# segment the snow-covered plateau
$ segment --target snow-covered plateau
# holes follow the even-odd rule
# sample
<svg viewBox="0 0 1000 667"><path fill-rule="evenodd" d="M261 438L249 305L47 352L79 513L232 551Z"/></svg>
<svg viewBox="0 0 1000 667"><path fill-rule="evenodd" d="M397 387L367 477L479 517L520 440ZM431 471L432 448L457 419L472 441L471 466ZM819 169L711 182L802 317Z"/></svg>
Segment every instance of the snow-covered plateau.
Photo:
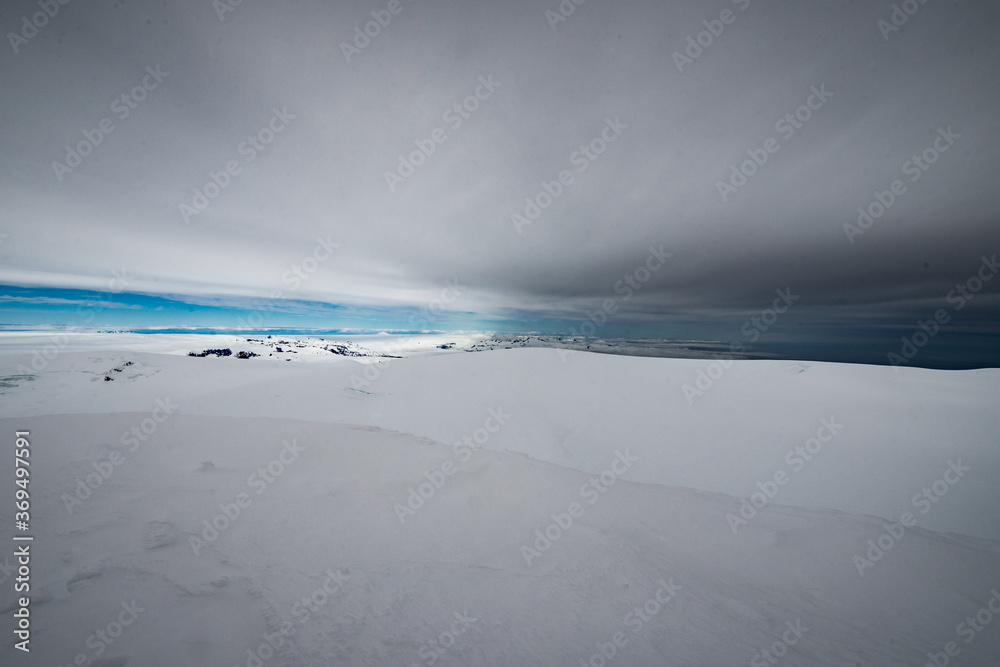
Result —
<svg viewBox="0 0 1000 667"><path fill-rule="evenodd" d="M1000 655L1000 369L949 371L793 361L650 358L484 341L472 335L338 337L0 333L0 498L0 602L4 631L0 664L65 666L532 665L559 666L998 665ZM21 487L30 499L26 530L17 529L15 493ZM223 348L232 355L189 356Z"/></svg>

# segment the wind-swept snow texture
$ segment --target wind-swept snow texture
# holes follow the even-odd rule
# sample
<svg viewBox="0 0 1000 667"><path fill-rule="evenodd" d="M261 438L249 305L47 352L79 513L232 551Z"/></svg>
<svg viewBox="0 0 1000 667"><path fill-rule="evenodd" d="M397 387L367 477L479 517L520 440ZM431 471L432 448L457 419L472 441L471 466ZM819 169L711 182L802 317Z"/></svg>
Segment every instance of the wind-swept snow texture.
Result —
<svg viewBox="0 0 1000 667"><path fill-rule="evenodd" d="M783 361L737 361L725 367L703 360L637 358L538 348L393 358L339 357L327 363L276 363L272 358L186 357L208 347L200 339L164 354L137 347L63 350L33 367L30 350L0 355L0 465L7 488L0 506L3 665L198 666L407 665L983 665L1000 665L1000 474L998 370L952 372ZM16 431L28 431L32 455L30 593L16 594L13 464ZM19 596L30 595L31 653L16 650L14 630Z"/></svg>

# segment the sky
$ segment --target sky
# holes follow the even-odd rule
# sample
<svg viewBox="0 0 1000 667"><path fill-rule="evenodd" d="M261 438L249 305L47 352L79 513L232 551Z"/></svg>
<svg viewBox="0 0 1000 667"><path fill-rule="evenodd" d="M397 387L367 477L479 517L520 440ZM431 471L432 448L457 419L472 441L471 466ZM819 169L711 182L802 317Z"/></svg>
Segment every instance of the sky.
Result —
<svg viewBox="0 0 1000 667"><path fill-rule="evenodd" d="M882 361L917 334L923 362L949 355L972 365L1000 364L996 342L1000 332L999 229L1000 108L1000 7L991 2L784 2L777 0L719 0L715 2L441 2L406 0L357 3L229 1L101 3L10 0L0 9L0 195L0 325L269 327L314 325L320 328L479 329L743 341L787 350L873 347Z"/></svg>

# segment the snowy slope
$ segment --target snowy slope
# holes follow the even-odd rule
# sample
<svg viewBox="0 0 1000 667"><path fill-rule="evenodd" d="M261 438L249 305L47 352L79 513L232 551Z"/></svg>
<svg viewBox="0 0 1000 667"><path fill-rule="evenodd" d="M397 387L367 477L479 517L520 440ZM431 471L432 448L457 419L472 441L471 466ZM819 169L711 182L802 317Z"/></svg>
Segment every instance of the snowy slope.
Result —
<svg viewBox="0 0 1000 667"><path fill-rule="evenodd" d="M983 621L1000 580L1000 523L997 516L997 371L949 372L771 361L736 362L690 403L682 388L711 366L699 360L633 358L535 349L309 364L95 349L60 352L27 378L16 371L32 361L28 350L0 355L0 426L11 448L0 464L9 481L15 430L30 430L33 455L32 653L26 657L4 642L0 664L70 665L77 657L96 665L601 665L922 665L955 641L948 665L993 665L1000 654L1000 629ZM739 523L741 502L780 473L773 496ZM5 627L14 622L10 562L1 561ZM816 435L820 450L797 470L794 451ZM1 536L11 544L13 503L0 503ZM917 525L892 525L909 511Z"/></svg>

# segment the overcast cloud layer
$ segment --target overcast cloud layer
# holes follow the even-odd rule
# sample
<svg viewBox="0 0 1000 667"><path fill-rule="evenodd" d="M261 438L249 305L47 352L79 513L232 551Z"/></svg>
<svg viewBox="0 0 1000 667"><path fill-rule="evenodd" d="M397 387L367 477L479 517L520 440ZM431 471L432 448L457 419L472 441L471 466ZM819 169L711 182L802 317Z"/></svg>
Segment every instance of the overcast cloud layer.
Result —
<svg viewBox="0 0 1000 667"><path fill-rule="evenodd" d="M123 2L107 4L69 2L48 18L36 2L8 1L2 10L0 149L0 264L0 283L13 286L125 290L213 304L282 296L352 307L425 306L456 279L461 288L449 308L488 318L573 319L613 298L621 322L741 316L770 306L776 290L790 288L816 324L933 312L1000 249L998 174L1000 167L1000 6L993 2L791 2L750 0L685 3L588 1L583 3L389 2ZM989 283L970 308L979 322L997 323L996 286ZM856 229L859 206L881 216ZM620 281L627 275L641 284L628 292Z"/></svg>

